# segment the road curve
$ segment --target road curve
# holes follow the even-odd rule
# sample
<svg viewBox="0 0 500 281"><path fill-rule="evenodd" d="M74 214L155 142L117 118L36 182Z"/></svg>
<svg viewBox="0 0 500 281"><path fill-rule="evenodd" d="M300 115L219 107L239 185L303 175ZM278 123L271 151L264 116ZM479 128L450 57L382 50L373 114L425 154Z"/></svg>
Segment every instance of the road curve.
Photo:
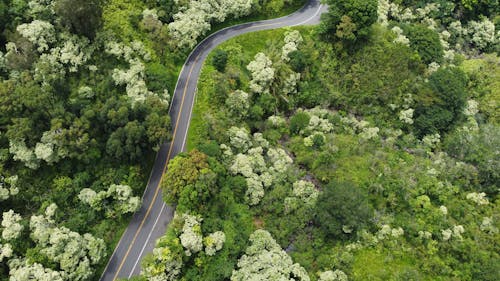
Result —
<svg viewBox="0 0 500 281"><path fill-rule="evenodd" d="M193 107L199 74L207 56L215 47L233 37L250 32L293 26L319 23L320 15L326 10L325 6L320 4L320 0L309 0L305 6L293 14L280 18L237 25L223 29L211 35L197 45L187 59L180 73L172 100L169 112L174 129L172 142L161 146L157 154L153 168L143 196L143 202L141 207L134 215L113 253L100 279L102 281L111 281L121 278L128 278L140 274L140 260L154 248L156 240L165 233L168 224L173 217L174 208L165 204L162 199L160 187L160 183L167 166L168 161L184 150Z"/></svg>

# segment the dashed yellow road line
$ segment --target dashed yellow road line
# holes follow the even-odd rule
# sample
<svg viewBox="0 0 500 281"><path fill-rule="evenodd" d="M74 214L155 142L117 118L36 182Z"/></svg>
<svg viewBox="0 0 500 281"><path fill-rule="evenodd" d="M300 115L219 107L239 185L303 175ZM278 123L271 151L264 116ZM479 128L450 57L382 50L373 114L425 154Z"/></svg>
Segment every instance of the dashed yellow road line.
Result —
<svg viewBox="0 0 500 281"><path fill-rule="evenodd" d="M175 138L177 131L180 119L180 115L181 115L189 82L191 78L192 72L200 55L198 55L194 61L187 78L183 93L180 109L177 118L176 125L174 129L173 137L165 163L163 169L162 176L156 189L154 196L142 221L137 230L123 258L112 280L116 280L135 242L145 222L151 211L155 201L159 193L160 188L159 187L163 179L163 176L165 172L167 165L166 165L170 158L175 142Z"/></svg>
<svg viewBox="0 0 500 281"><path fill-rule="evenodd" d="M145 222L151 211L155 201L159 193L160 188L157 188L161 185L167 166L167 164L171 156L174 145L181 115L190 79L195 66L201 54L201 52L194 60L185 83L186 83L184 88L183 93L181 104L173 134L173 138L171 143L167 157L164 164L161 178L158 185L156 186L156 190L153 198L144 217L135 234L118 268L118 269L113 278L113 280L116 280L135 242ZM252 28L259 28L268 26L277 25L283 23L283 21L265 24L261 24L249 27ZM307 21L311 19L305 20Z"/></svg>

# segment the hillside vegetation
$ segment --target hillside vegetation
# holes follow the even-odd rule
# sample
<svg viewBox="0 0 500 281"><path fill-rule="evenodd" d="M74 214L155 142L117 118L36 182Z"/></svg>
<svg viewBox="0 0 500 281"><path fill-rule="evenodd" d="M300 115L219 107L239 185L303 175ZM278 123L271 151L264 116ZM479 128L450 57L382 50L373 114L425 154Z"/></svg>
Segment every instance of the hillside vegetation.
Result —
<svg viewBox="0 0 500 281"><path fill-rule="evenodd" d="M143 263L143 275L136 280L497 280L500 273L499 218L500 127L498 122L499 68L498 3L494 1L333 1L320 26L267 31L243 35L222 44L208 57L201 75L188 140L189 151L172 160L163 183L164 200L177 204L176 216L154 251Z"/></svg>
<svg viewBox="0 0 500 281"><path fill-rule="evenodd" d="M168 108L179 70L193 45L226 21L240 22L283 15L301 6L302 0L179 1L97 0L0 0L0 276L0 280L97 280L131 216L142 205L140 200L157 148L172 137Z"/></svg>

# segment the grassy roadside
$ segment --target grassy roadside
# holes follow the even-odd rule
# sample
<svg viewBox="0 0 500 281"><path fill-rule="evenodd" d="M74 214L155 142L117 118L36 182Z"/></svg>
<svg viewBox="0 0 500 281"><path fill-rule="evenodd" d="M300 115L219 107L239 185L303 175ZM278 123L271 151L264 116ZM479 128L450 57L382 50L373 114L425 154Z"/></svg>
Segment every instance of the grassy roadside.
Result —
<svg viewBox="0 0 500 281"><path fill-rule="evenodd" d="M207 125L206 117L207 113L212 114L212 109L210 103L210 94L216 92L216 77L221 74L212 66L211 62L214 52L220 49L229 51L229 57L227 69L232 68L236 68L242 72L246 72L246 64L241 65L240 61L251 61L257 52L263 50L268 49L270 45L279 45L283 40L285 32L292 28L281 28L270 30L253 32L241 35L224 42L210 53L205 61L200 74L192 115L191 121L188 132L187 143L187 151L191 150L199 145L204 143L209 137L209 129ZM312 31L313 27L293 27L300 30L303 36L308 36L308 32ZM247 79L240 76L239 79ZM237 55L234 54L237 49Z"/></svg>
<svg viewBox="0 0 500 281"><path fill-rule="evenodd" d="M167 53L162 56L154 54L151 38L147 34L136 27L135 23L144 9L145 5L131 0L110 0L104 8L103 14L104 24L104 29L112 31L121 40L127 42L135 40L141 40L153 55L153 59L151 63L160 63L164 65L168 71L168 78L174 78L167 81L167 87L172 95L178 77L189 52L187 52L181 57L175 57ZM206 37L226 27L243 23L261 20L276 18L290 14L299 9L303 6L306 0L304 0L293 6L289 6L277 13L267 14L253 14L247 17L233 20L213 25L212 30L204 37ZM201 141L206 131L201 113L209 110L208 97L210 87L202 86L198 94L196 102L198 114L193 112L193 118L196 125L192 126L193 130L197 130L197 135ZM127 227L132 215L122 218L114 223L114 228L112 232L108 232L108 237L101 237L106 240L108 257L110 257ZM149 173L154 162L155 153L147 156L144 160L143 170L145 174L144 178L143 191L149 178ZM246 48L261 49L266 40L258 40L259 36L253 34L251 41L260 42L253 46L247 45L243 46ZM95 278L99 278L107 264L108 259L96 268ZM212 82L206 72L200 78L200 82L205 80L205 85ZM211 65L207 64L206 67L213 71L215 71Z"/></svg>

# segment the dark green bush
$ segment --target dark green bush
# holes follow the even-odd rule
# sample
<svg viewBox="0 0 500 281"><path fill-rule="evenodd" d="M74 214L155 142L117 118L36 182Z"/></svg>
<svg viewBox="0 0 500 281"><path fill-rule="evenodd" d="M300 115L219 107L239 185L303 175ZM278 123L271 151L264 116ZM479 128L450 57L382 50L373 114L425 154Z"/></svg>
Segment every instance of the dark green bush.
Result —
<svg viewBox="0 0 500 281"><path fill-rule="evenodd" d="M217 49L214 54L213 58L212 59L212 65L220 72L224 72L227 64L228 56L227 52L223 50Z"/></svg>
<svg viewBox="0 0 500 281"><path fill-rule="evenodd" d="M440 41L439 36L436 32L423 25L406 25L408 26L403 26L403 30L410 41L410 47L418 53L424 63L429 64L432 62L441 63L443 60L444 51Z"/></svg>

